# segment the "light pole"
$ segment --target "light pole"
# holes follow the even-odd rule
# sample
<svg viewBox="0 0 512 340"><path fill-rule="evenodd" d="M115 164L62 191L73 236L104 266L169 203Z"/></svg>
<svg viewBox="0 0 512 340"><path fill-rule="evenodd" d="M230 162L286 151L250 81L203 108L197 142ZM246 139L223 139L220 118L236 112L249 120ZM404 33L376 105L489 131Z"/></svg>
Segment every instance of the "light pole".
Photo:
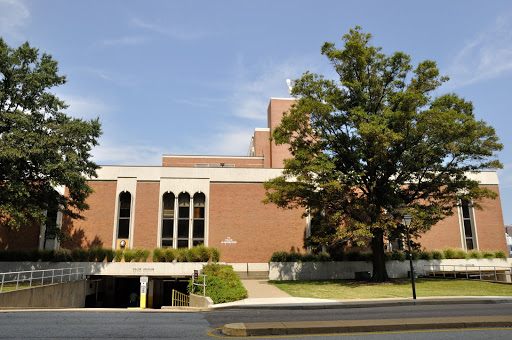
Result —
<svg viewBox="0 0 512 340"><path fill-rule="evenodd" d="M402 223L405 227L406 225L406 230L408 246L410 265L410 272L412 284L413 298L414 299L416 299L416 294L414 276L414 271L412 259L411 245L410 240L409 228L412 220L412 216L408 214L403 215Z"/></svg>

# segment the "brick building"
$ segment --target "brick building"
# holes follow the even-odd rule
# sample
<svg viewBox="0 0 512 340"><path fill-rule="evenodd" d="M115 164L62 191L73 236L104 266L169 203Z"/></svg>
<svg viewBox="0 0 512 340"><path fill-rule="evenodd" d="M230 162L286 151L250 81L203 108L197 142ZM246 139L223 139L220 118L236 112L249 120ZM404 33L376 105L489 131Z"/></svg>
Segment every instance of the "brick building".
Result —
<svg viewBox="0 0 512 340"><path fill-rule="evenodd" d="M45 239L45 226L34 226L25 233L23 239L5 230L0 230L0 248L26 248L89 247L93 245L116 248L123 247L152 249L158 247L191 247L198 244L218 247L221 251L221 262L267 262L274 251L303 250L304 237L308 234L308 218L301 218L302 211L278 209L275 205L261 203L266 194L261 183L282 173L283 160L290 156L286 146L278 146L269 140L271 132L280 122L283 113L292 103L293 99L271 99L268 109L268 128L256 128L250 142L248 156L186 156L162 155L162 166L104 166L99 169L98 177L88 182L95 192L88 199L90 210L83 212L85 220L71 220L59 214L55 217L62 230L73 239L60 245L57 241ZM456 213L437 224L420 240L423 247L429 250L448 247L465 249L496 250L507 250L500 199L482 201L483 210L474 210L470 204L461 204ZM481 184L499 193L497 172L482 172L474 175Z"/></svg>

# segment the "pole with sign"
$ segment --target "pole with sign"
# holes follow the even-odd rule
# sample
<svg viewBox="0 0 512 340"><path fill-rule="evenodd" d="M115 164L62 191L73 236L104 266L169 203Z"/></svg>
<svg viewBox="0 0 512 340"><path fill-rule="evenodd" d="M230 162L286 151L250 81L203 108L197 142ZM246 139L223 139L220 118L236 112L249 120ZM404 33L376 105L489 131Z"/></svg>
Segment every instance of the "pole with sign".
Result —
<svg viewBox="0 0 512 340"><path fill-rule="evenodd" d="M146 276L141 276L140 279L140 308L145 310L146 306L147 286L148 281L148 277Z"/></svg>

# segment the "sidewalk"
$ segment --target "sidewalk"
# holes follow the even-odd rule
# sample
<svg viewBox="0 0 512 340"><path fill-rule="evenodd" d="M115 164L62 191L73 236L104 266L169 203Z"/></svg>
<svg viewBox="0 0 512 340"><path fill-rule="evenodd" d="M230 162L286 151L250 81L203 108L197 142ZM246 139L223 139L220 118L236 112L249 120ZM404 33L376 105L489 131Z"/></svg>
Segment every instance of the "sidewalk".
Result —
<svg viewBox="0 0 512 340"><path fill-rule="evenodd" d="M309 334L365 332L405 330L492 327L512 327L512 315L499 316L459 317L395 319L363 320L349 320L298 322L235 323L225 325L222 329L223 334L234 336L269 335L286 335ZM312 309L363 308L397 306L426 305L465 304L483 304L512 303L512 297L468 297L464 296L456 297L422 297L415 300L410 298L367 299L333 300L293 297L283 292L276 292L277 287L271 285L266 281L247 280L243 282L249 294L249 298L239 301L214 305L211 309Z"/></svg>

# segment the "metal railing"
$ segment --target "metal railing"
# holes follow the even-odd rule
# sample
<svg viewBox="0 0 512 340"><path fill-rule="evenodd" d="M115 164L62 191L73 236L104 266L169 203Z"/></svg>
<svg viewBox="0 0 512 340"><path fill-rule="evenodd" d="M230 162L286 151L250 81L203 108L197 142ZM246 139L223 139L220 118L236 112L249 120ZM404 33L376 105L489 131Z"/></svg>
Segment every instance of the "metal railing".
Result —
<svg viewBox="0 0 512 340"><path fill-rule="evenodd" d="M63 268L43 270L36 270L0 273L0 292L4 291L4 287L15 287L15 290L57 283L68 282L77 280L81 280L85 278L85 267L77 267L75 268Z"/></svg>
<svg viewBox="0 0 512 340"><path fill-rule="evenodd" d="M465 265L423 265L423 276L451 278L463 278L483 281L506 282L512 282L512 267L487 266Z"/></svg>
<svg viewBox="0 0 512 340"><path fill-rule="evenodd" d="M185 294L173 289L172 292L172 306L189 306L189 295Z"/></svg>

